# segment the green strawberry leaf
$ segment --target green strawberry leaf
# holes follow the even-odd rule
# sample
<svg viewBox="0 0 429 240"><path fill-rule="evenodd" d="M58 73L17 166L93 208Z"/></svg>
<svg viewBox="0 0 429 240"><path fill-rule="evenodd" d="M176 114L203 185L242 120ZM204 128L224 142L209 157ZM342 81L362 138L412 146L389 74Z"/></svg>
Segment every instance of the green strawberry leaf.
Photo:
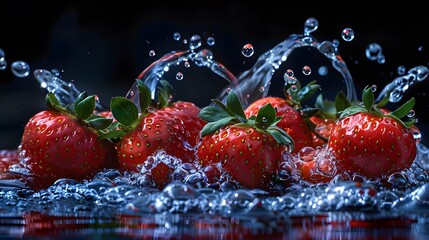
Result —
<svg viewBox="0 0 429 240"><path fill-rule="evenodd" d="M260 128L264 130L266 129L273 124L276 119L276 111L274 107L269 103L268 103L264 105L263 105L259 110L255 120L255 125Z"/></svg>
<svg viewBox="0 0 429 240"><path fill-rule="evenodd" d="M120 123L125 126L131 126L136 122L138 121L138 111L137 107L132 101L127 98L123 97L113 97L110 105L112 113L116 120Z"/></svg>
<svg viewBox="0 0 429 240"><path fill-rule="evenodd" d="M99 118L95 118L88 121L89 124L94 128L100 130L108 128L112 123L113 121L113 119L110 119L101 117Z"/></svg>
<svg viewBox="0 0 429 240"><path fill-rule="evenodd" d="M201 110L198 115L200 118L208 122L212 122L217 121L223 118L229 117L232 116L228 113L224 111L224 109L218 107L212 106L208 106L201 109Z"/></svg>
<svg viewBox="0 0 429 240"><path fill-rule="evenodd" d="M302 110L302 116L305 118L309 118L316 115L319 111L319 109L317 108L305 108L303 109Z"/></svg>
<svg viewBox="0 0 429 240"><path fill-rule="evenodd" d="M159 80L158 83L159 83L158 90L158 96L159 106L157 106L161 109L168 106L171 106L172 102L172 97L174 93L172 85L166 80Z"/></svg>
<svg viewBox="0 0 429 240"><path fill-rule="evenodd" d="M338 112L342 111L347 108L351 106L352 106L352 104L344 93L345 92L342 91L338 92L335 98L335 103L334 101L335 107L335 111L333 112Z"/></svg>
<svg viewBox="0 0 429 240"><path fill-rule="evenodd" d="M283 145L289 146L289 152L292 152L294 148L294 142L290 135L288 134L282 129L276 126L270 126L266 131L273 136L274 139L279 143Z"/></svg>
<svg viewBox="0 0 429 240"><path fill-rule="evenodd" d="M76 108L76 105L89 96L87 94L84 90L84 92L81 92L75 100L74 103L74 108Z"/></svg>
<svg viewBox="0 0 429 240"><path fill-rule="evenodd" d="M139 99L140 109L142 113L146 112L146 109L151 105L152 101L151 92L148 86L145 85L142 80L137 79L136 81L139 92ZM133 105L135 106L134 102Z"/></svg>
<svg viewBox="0 0 429 240"><path fill-rule="evenodd" d="M397 109L389 114L396 116L398 118L402 118L406 116L406 115L410 113L410 112L413 108L415 104L415 100L416 99L412 98L409 100Z"/></svg>
<svg viewBox="0 0 429 240"><path fill-rule="evenodd" d="M201 131L201 136L203 137L212 133L213 133L226 125L235 119L237 118L233 116L230 116L216 121L214 122L210 122L205 125Z"/></svg>
<svg viewBox="0 0 429 240"><path fill-rule="evenodd" d="M321 86L317 84L316 83L315 85L316 81L312 81L298 91L297 98L300 103L304 102L310 98L319 90Z"/></svg>
<svg viewBox="0 0 429 240"><path fill-rule="evenodd" d="M95 94L91 96L87 97L78 102L75 106L75 112L78 118L82 119L84 120L89 118L94 111L96 104Z"/></svg>
<svg viewBox="0 0 429 240"><path fill-rule="evenodd" d="M360 112L364 112L365 110L365 109L359 106L351 106L340 112L339 111L339 115L338 119L342 119L346 117Z"/></svg>
<svg viewBox="0 0 429 240"><path fill-rule="evenodd" d="M362 96L364 105L368 112L370 112L373 107L374 101L374 95L371 88L367 86L366 86L363 92Z"/></svg>
<svg viewBox="0 0 429 240"><path fill-rule="evenodd" d="M235 92L231 90L228 94L226 105L227 107L230 111L231 112L237 116L241 123L242 122L246 122L246 117L241 103L238 97Z"/></svg>
<svg viewBox="0 0 429 240"><path fill-rule="evenodd" d="M97 138L102 139L110 139L119 138L123 136L126 132L124 129L119 129L121 130L113 130L108 132L104 134L102 134Z"/></svg>

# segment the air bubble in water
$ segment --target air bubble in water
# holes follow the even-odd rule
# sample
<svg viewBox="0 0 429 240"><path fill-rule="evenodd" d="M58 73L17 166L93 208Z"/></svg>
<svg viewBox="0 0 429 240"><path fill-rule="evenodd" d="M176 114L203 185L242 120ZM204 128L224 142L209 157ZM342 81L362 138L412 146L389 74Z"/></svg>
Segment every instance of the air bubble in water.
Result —
<svg viewBox="0 0 429 240"><path fill-rule="evenodd" d="M215 40L214 37L211 36L207 38L207 43L209 46L213 46L215 44Z"/></svg>
<svg viewBox="0 0 429 240"><path fill-rule="evenodd" d="M181 34L179 32L175 32L173 35L173 39L177 41L179 41L181 38Z"/></svg>
<svg viewBox="0 0 429 240"><path fill-rule="evenodd" d="M406 69L405 66L401 65L397 67L397 71L398 75L404 75L406 73Z"/></svg>
<svg viewBox="0 0 429 240"><path fill-rule="evenodd" d="M176 76L176 80L180 80L178 81L183 80L183 73L179 72L177 72Z"/></svg>
<svg viewBox="0 0 429 240"><path fill-rule="evenodd" d="M5 55L4 51L0 48L0 70L2 70L6 69L7 65L7 63L5 59Z"/></svg>
<svg viewBox="0 0 429 240"><path fill-rule="evenodd" d="M310 75L311 73L311 68L310 67L306 65L306 66L303 67L302 71L304 75Z"/></svg>
<svg viewBox="0 0 429 240"><path fill-rule="evenodd" d="M243 55L243 56L247 57L251 57L254 53L254 49L252 44L248 43L249 44L245 44L242 49L241 51Z"/></svg>
<svg viewBox="0 0 429 240"><path fill-rule="evenodd" d="M355 35L353 29L349 28L344 28L341 34L341 35L343 39L343 40L348 41L352 41L354 39Z"/></svg>
<svg viewBox="0 0 429 240"><path fill-rule="evenodd" d="M367 46L365 54L368 59L373 61L378 60L379 57L382 56L382 49L380 45L376 43L372 43Z"/></svg>
<svg viewBox="0 0 429 240"><path fill-rule="evenodd" d="M199 48L201 45L201 38L200 36L196 34L197 35L193 35L190 39L189 44L190 49L193 50Z"/></svg>
<svg viewBox="0 0 429 240"><path fill-rule="evenodd" d="M13 74L18 77L23 78L28 76L30 72L30 68L28 64L26 62L22 61L16 61L11 64L11 69Z"/></svg>
<svg viewBox="0 0 429 240"><path fill-rule="evenodd" d="M318 21L316 18L310 17L305 21L304 28L304 35L308 35L313 32L317 30L318 26L319 26Z"/></svg>
<svg viewBox="0 0 429 240"><path fill-rule="evenodd" d="M325 66L321 66L320 68L319 66L318 73L318 74L322 76L326 76L328 73L328 68Z"/></svg>
<svg viewBox="0 0 429 240"><path fill-rule="evenodd" d="M151 57L155 56L155 51L154 50L150 50L149 53L150 58Z"/></svg>

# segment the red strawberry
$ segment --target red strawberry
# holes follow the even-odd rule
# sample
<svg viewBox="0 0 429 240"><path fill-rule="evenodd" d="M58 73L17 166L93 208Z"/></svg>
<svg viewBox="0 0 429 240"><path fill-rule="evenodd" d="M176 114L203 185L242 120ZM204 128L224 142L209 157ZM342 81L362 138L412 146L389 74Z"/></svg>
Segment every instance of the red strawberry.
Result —
<svg viewBox="0 0 429 240"><path fill-rule="evenodd" d="M366 87L363 92L363 101L364 107L356 106L352 106L344 110L337 121L335 126L329 137L328 147L332 149L336 156L337 166L350 174L359 174L370 179L386 177L395 172L401 171L410 167L416 156L417 149L412 130L409 127L415 122L403 122L400 118L405 117L414 105L414 97L398 109L390 113L383 113L374 103L374 97L370 88Z"/></svg>
<svg viewBox="0 0 429 240"><path fill-rule="evenodd" d="M149 107L152 101L149 88L143 84L141 80L137 80L137 84L139 89L140 105L141 109L140 114L136 105L130 100L124 97L113 97L111 103L111 110L115 118L119 124L119 128L111 131L100 138L111 138L117 140L118 156L120 167L124 170L133 171L137 171L137 166L144 163L150 157L162 150L168 154L177 157L184 161L191 161L194 152L187 148L185 136L185 131L180 118L167 111ZM164 179L153 179L159 183Z"/></svg>
<svg viewBox="0 0 429 240"><path fill-rule="evenodd" d="M314 130L315 130L316 133L312 132L313 142L313 146L315 147L320 146L324 146L327 142L323 140L328 138L329 136L331 131L335 124L335 120L334 119L324 118L315 116L311 116L310 119L316 126Z"/></svg>
<svg viewBox="0 0 429 240"><path fill-rule="evenodd" d="M54 94L49 93L46 99L50 109L39 112L29 119L24 129L21 142L21 153L25 161L26 165L37 180L42 181L48 185L60 178L71 178L76 180L80 180L91 177L96 173L104 168L116 166L116 157L114 144L107 140L99 140L98 137L102 130L111 124L111 120L99 117L93 117L92 113L95 106L95 96L86 97L84 92L76 99L74 106L62 107Z"/></svg>
<svg viewBox="0 0 429 240"><path fill-rule="evenodd" d="M289 148L293 151L293 142L289 135L275 124L279 122L282 117L276 117L276 112L271 104L267 104L261 107L257 115L250 118L246 118L240 102L234 92L230 90L226 105L216 100L215 103L220 107L209 106L202 109L199 116L203 119L208 122L201 132L202 140L197 150L197 154L202 165L205 166L220 162L222 167L231 177L239 182L245 187L266 189L275 173L282 158L282 152Z"/></svg>
<svg viewBox="0 0 429 240"><path fill-rule="evenodd" d="M207 122L203 120L198 116L201 110L198 106L191 102L187 101L172 101L173 92L173 88L168 81L160 80L160 86L158 87L159 109L163 109L168 112L170 112L179 117L182 121L183 126L186 132L186 137L188 142L191 147L195 147L199 141L199 134L202 129Z"/></svg>
<svg viewBox="0 0 429 240"><path fill-rule="evenodd" d="M312 134L311 131L303 117L298 110L290 106L287 100L283 98L279 97L269 96L257 100L250 104L245 110L246 117L249 117L253 115L257 116L256 115L260 108L266 104L271 104L276 110L276 116L281 116L282 118L277 124L277 126L287 132L292 138L294 142L295 147L293 153L297 152L302 148L308 146L313 146Z"/></svg>

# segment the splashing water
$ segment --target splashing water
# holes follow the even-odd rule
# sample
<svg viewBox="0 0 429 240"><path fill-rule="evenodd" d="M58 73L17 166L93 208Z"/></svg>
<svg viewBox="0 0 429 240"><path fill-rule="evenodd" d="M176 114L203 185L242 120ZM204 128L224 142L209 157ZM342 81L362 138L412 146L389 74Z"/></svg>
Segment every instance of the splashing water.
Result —
<svg viewBox="0 0 429 240"><path fill-rule="evenodd" d="M47 189L36 191L29 189L19 181L0 179L0 207L3 212L11 211L26 212L27 210L42 211L57 215L64 214L86 214L92 216L110 216L116 214L140 215L145 214L181 214L185 213L228 216L240 216L249 219L256 217L266 218L300 216L304 213L351 212L358 210L362 213L398 214L409 213L429 213L429 149L418 143L418 155L412 167L405 171L392 174L387 181L393 186L390 190L377 183L369 182L357 175L358 182L346 182L337 177L328 184L321 184L308 188L291 169L288 161L284 161L279 172L280 180L295 182L295 185L273 190L273 194L260 190L244 189L218 166L201 169L162 153L153 156L135 173L126 172L122 173L114 169L107 169L97 174L94 178L79 182L69 179L60 179ZM236 78L228 69L214 59L212 51L205 49L198 50L201 45L201 36L193 35L189 41L188 50L170 52L155 61L137 76L149 87L154 99L157 83L173 68L182 64L189 67L191 63L198 67L205 67L226 80L230 84L218 95L224 102L228 89L234 89L245 105L267 95L273 75L296 48L308 47L315 48L332 63L332 67L342 75L347 90L346 95L351 101L357 98L352 78L343 59L338 52L338 41L318 41L310 34L318 29L318 21L314 18L309 18L304 24L304 34L294 34L259 57L253 67L242 73ZM72 103L81 92L71 83L64 81L56 73L43 69L36 69L33 76L46 91L54 93L61 102L66 105ZM429 70L423 66L416 66L403 75L396 78L379 93L378 100L389 94L391 102L398 102L410 86L425 79ZM175 181L162 189L155 188L149 170L162 161L175 169L172 177ZM137 87L134 81L126 96L137 105L139 104ZM287 69L283 77L284 82L294 85L294 73L292 69ZM328 168L317 168L318 173L332 176L335 172L335 166L330 164ZM376 51L367 49L376 60L381 55L381 48ZM302 68L303 75L310 75L313 69L307 65ZM297 156L299 162L318 151L314 151ZM326 75L328 70L325 65L318 69L319 75ZM330 159L326 152L319 156L321 162ZM181 33L174 33L173 39L177 41L181 40ZM183 74L177 71L176 80L182 80ZM348 39L352 40L355 35L348 32ZM20 170L20 163L10 169ZM107 108L97 103L100 110ZM247 53L250 57L254 50L252 45L251 54ZM0 64L2 59L0 50Z"/></svg>

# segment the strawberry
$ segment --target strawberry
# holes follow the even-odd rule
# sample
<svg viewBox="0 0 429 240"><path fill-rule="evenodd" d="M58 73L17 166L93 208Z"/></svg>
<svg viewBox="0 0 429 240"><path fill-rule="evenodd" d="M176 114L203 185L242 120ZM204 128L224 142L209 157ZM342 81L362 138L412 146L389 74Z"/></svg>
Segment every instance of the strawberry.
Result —
<svg viewBox="0 0 429 240"><path fill-rule="evenodd" d="M136 105L130 99L123 97L113 97L110 106L112 113L118 124L116 128L101 136L102 139L107 138L111 139L117 142L118 158L121 169L131 171L138 171L137 167L142 164L150 157L162 150L168 154L176 157L184 161L191 161L194 153L187 146L185 136L185 131L180 118L165 110L151 107L152 100L149 88L140 80L136 80L139 91L139 96L140 114ZM163 182L163 179L153 179L158 183Z"/></svg>
<svg viewBox="0 0 429 240"><path fill-rule="evenodd" d="M198 116L201 110L199 107L192 102L186 101L172 101L173 89L169 82L164 80L160 80L159 82L161 86L159 88L159 99L160 105L157 107L178 116L182 120L182 124L186 132L186 137L189 144L193 149L199 141L199 134L206 122Z"/></svg>
<svg viewBox="0 0 429 240"><path fill-rule="evenodd" d="M400 119L407 115L413 107L415 102L414 98L411 99L395 111L391 112L380 110L378 106L374 104L374 97L370 87L366 87L363 92L363 107L359 106L351 106L342 111L329 137L328 147L331 148L336 156L337 165L341 170L351 174L359 174L370 179L383 178L395 172L401 171L410 167L414 160L417 152L416 143L413 136L413 131L409 128L414 124L415 120L404 122Z"/></svg>
<svg viewBox="0 0 429 240"><path fill-rule="evenodd" d="M261 107L268 103L272 105L276 110L276 116L282 116L281 120L277 124L277 126L287 132L292 138L294 142L294 149L293 153L297 153L301 148L308 146L313 146L313 139L312 132L314 128L314 124L308 120L309 117L314 115L317 111L317 109L311 108L303 108L302 103L311 97L320 87L319 85L315 84L315 81L309 83L305 87L301 88L299 83L295 78L292 84L286 83L284 89L285 98L274 96L269 96L261 98L251 103L245 110L246 118L256 114Z"/></svg>
<svg viewBox="0 0 429 240"><path fill-rule="evenodd" d="M218 106L208 106L202 109L199 115L202 119L208 122L201 131L202 140L197 150L197 155L202 166L206 166L212 164L221 163L222 169L230 175L235 180L247 188L254 188L267 189L275 173L282 158L282 152L288 150L293 150L293 141L285 131L275 125L281 120L281 117L277 117L274 107L268 103L260 108L258 114L249 118L246 117L241 104L236 94L231 90L228 94L226 105L217 100L213 100Z"/></svg>
<svg viewBox="0 0 429 240"><path fill-rule="evenodd" d="M48 93L46 98L49 109L40 112L31 117L25 126L20 145L20 153L25 162L26 166L37 181L43 182L47 185L51 184L56 180L60 178L71 178L77 180L81 180L92 177L96 173L104 168L116 166L116 157L114 145L111 141L98 139L99 135L110 125L112 121L101 117L92 115L95 107L95 96L87 96L84 91L78 97L73 105L61 106L58 100L53 93Z"/></svg>

